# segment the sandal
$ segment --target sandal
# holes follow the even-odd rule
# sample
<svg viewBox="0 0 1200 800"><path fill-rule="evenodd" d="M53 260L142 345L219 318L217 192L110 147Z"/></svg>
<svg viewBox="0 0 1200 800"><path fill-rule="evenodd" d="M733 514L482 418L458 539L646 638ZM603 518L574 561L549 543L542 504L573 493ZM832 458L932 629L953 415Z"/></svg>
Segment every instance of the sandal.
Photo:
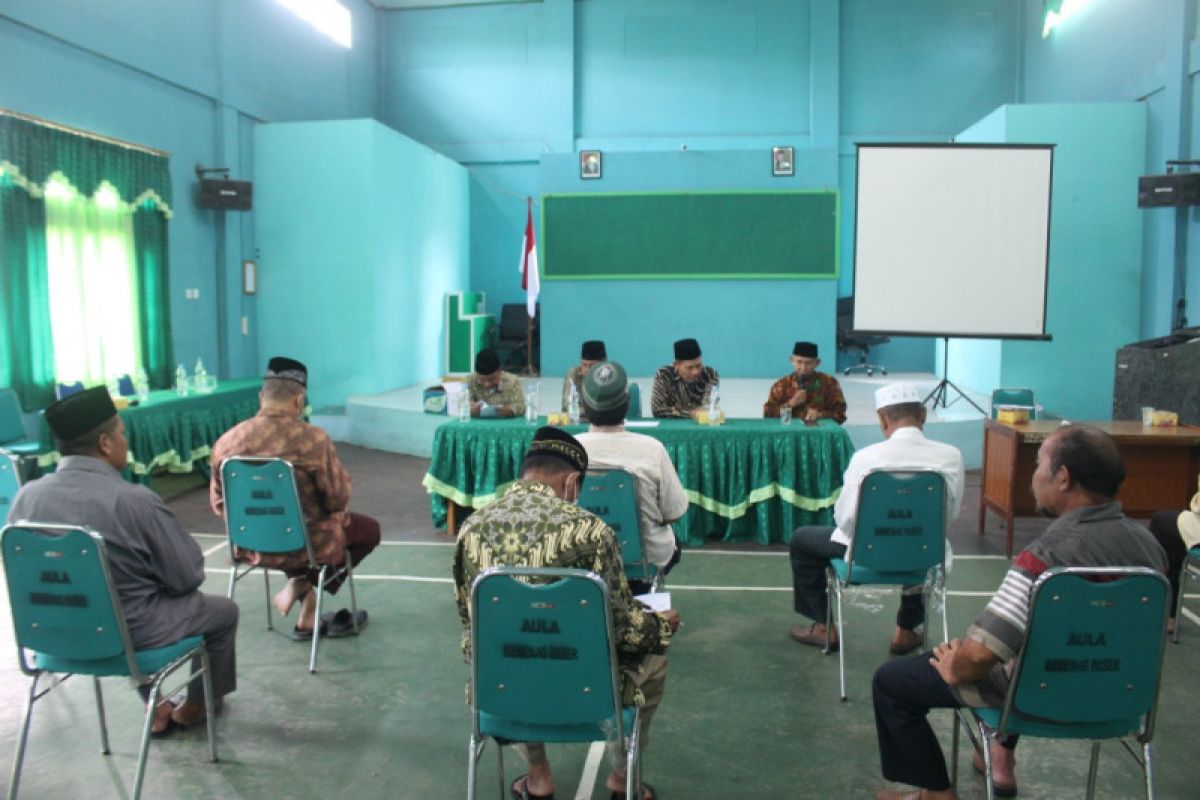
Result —
<svg viewBox="0 0 1200 800"><path fill-rule="evenodd" d="M993 777L993 788L995 796L1005 798L1014 797L1019 793L1015 782L1008 784L997 782ZM972 762L975 771L986 780L985 771L985 766L982 755L979 751L975 751Z"/></svg>
<svg viewBox="0 0 1200 800"><path fill-rule="evenodd" d="M301 642L311 641L313 637L314 632L313 628L303 629L298 626L294 626L290 636L294 641ZM321 636L327 636L327 625L323 620L320 625L320 630Z"/></svg>
<svg viewBox="0 0 1200 800"><path fill-rule="evenodd" d="M160 730L155 730L151 729L150 736L156 739L165 737L171 734L179 725L175 721L171 715L177 706L168 700L160 703L160 706L165 704L169 706L171 710L167 715L165 721L165 726Z"/></svg>
<svg viewBox="0 0 1200 800"><path fill-rule="evenodd" d="M332 639L347 637L356 633L351 613L348 609L340 609L328 619L328 633L322 633ZM360 608L357 612L357 632L361 632L367 625L369 620L368 612Z"/></svg>
<svg viewBox="0 0 1200 800"><path fill-rule="evenodd" d="M646 782L642 782L642 787L644 791L643 796L643 800L657 800L657 793L653 786ZM610 800L624 800L627 796L625 792L610 792Z"/></svg>
<svg viewBox="0 0 1200 800"><path fill-rule="evenodd" d="M514 780L511 786L511 790L514 800L554 800L554 794L544 795L531 794L527 789L528 773L519 776ZM518 783L522 785L518 790Z"/></svg>

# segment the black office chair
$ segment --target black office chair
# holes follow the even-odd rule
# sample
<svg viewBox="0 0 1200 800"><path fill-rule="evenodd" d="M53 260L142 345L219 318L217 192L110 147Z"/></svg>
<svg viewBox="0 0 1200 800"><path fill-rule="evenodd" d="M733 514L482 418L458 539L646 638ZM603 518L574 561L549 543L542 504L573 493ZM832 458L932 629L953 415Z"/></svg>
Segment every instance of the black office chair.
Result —
<svg viewBox="0 0 1200 800"><path fill-rule="evenodd" d="M864 370L868 376L872 376L875 370L879 370L882 375L887 375L886 367L869 363L868 354L870 347L890 342L890 337L878 335L853 334L853 296L837 299L837 333L836 346L838 351L855 350L860 351L858 363L844 369L843 374L848 376L855 370Z"/></svg>
<svg viewBox="0 0 1200 800"><path fill-rule="evenodd" d="M505 368L530 366L531 360L526 350L526 331L527 309L524 303L502 305L499 324L493 326L489 331L492 344ZM535 370L539 366L540 340L540 304L536 306L537 313L533 320L532 335L533 354L532 365Z"/></svg>

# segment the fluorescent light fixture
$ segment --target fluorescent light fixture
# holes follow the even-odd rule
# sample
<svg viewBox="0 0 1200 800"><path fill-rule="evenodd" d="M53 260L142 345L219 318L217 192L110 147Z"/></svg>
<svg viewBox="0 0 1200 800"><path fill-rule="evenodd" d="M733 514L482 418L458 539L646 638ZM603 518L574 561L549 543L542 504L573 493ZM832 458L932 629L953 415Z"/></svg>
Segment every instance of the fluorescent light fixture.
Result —
<svg viewBox="0 0 1200 800"><path fill-rule="evenodd" d="M1061 25L1070 17L1087 5L1090 0L1044 0L1045 16L1042 37L1047 38L1054 29Z"/></svg>
<svg viewBox="0 0 1200 800"><path fill-rule="evenodd" d="M351 26L351 15L349 10L337 0L276 0L282 5L342 46L349 49L352 45Z"/></svg>

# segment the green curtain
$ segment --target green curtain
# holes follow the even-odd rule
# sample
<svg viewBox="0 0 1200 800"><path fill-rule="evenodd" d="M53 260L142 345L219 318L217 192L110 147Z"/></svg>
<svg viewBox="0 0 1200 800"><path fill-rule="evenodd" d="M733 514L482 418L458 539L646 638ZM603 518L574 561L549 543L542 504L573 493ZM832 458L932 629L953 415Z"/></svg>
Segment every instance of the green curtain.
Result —
<svg viewBox="0 0 1200 800"><path fill-rule="evenodd" d="M172 347L168 285L169 267L166 217L160 210L144 205L135 210L133 218L138 287L138 318L141 335L141 361L152 387L168 387L174 379L173 370L174 360Z"/></svg>
<svg viewBox="0 0 1200 800"><path fill-rule="evenodd" d="M0 385L14 387L26 411L44 407L53 399L55 365L51 332L45 230L45 208L43 200L14 185L7 175L0 175L0 339Z"/></svg>

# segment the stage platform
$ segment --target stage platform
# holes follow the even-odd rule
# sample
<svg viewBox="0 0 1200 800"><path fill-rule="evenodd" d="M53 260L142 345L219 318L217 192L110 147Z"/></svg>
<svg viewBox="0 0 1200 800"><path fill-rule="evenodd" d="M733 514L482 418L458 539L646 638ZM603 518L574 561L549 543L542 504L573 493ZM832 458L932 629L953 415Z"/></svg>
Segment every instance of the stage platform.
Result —
<svg viewBox="0 0 1200 800"><path fill-rule="evenodd" d="M348 397L343 416L314 416L314 422L327 430L333 439L375 449L429 458L435 430L447 417L422 412L422 393L425 387L438 384L437 378L424 383L374 395ZM857 449L883 439L874 409L874 391L886 382L907 381L916 383L924 393L931 392L939 380L930 373L892 373L887 376L838 376L848 403L848 418L845 426ZM952 444L962 450L967 470L981 467L983 416L964 400L953 394L948 408L930 408L925 432L931 438ZM722 406L729 417L760 417L763 402L774 379L730 378L721 381ZM522 378L522 382L536 381L539 385L539 405L541 414L559 410L562 376L534 378ZM648 414L653 377L632 378L639 386L644 414ZM971 392L971 398L984 409L988 408L989 398Z"/></svg>

